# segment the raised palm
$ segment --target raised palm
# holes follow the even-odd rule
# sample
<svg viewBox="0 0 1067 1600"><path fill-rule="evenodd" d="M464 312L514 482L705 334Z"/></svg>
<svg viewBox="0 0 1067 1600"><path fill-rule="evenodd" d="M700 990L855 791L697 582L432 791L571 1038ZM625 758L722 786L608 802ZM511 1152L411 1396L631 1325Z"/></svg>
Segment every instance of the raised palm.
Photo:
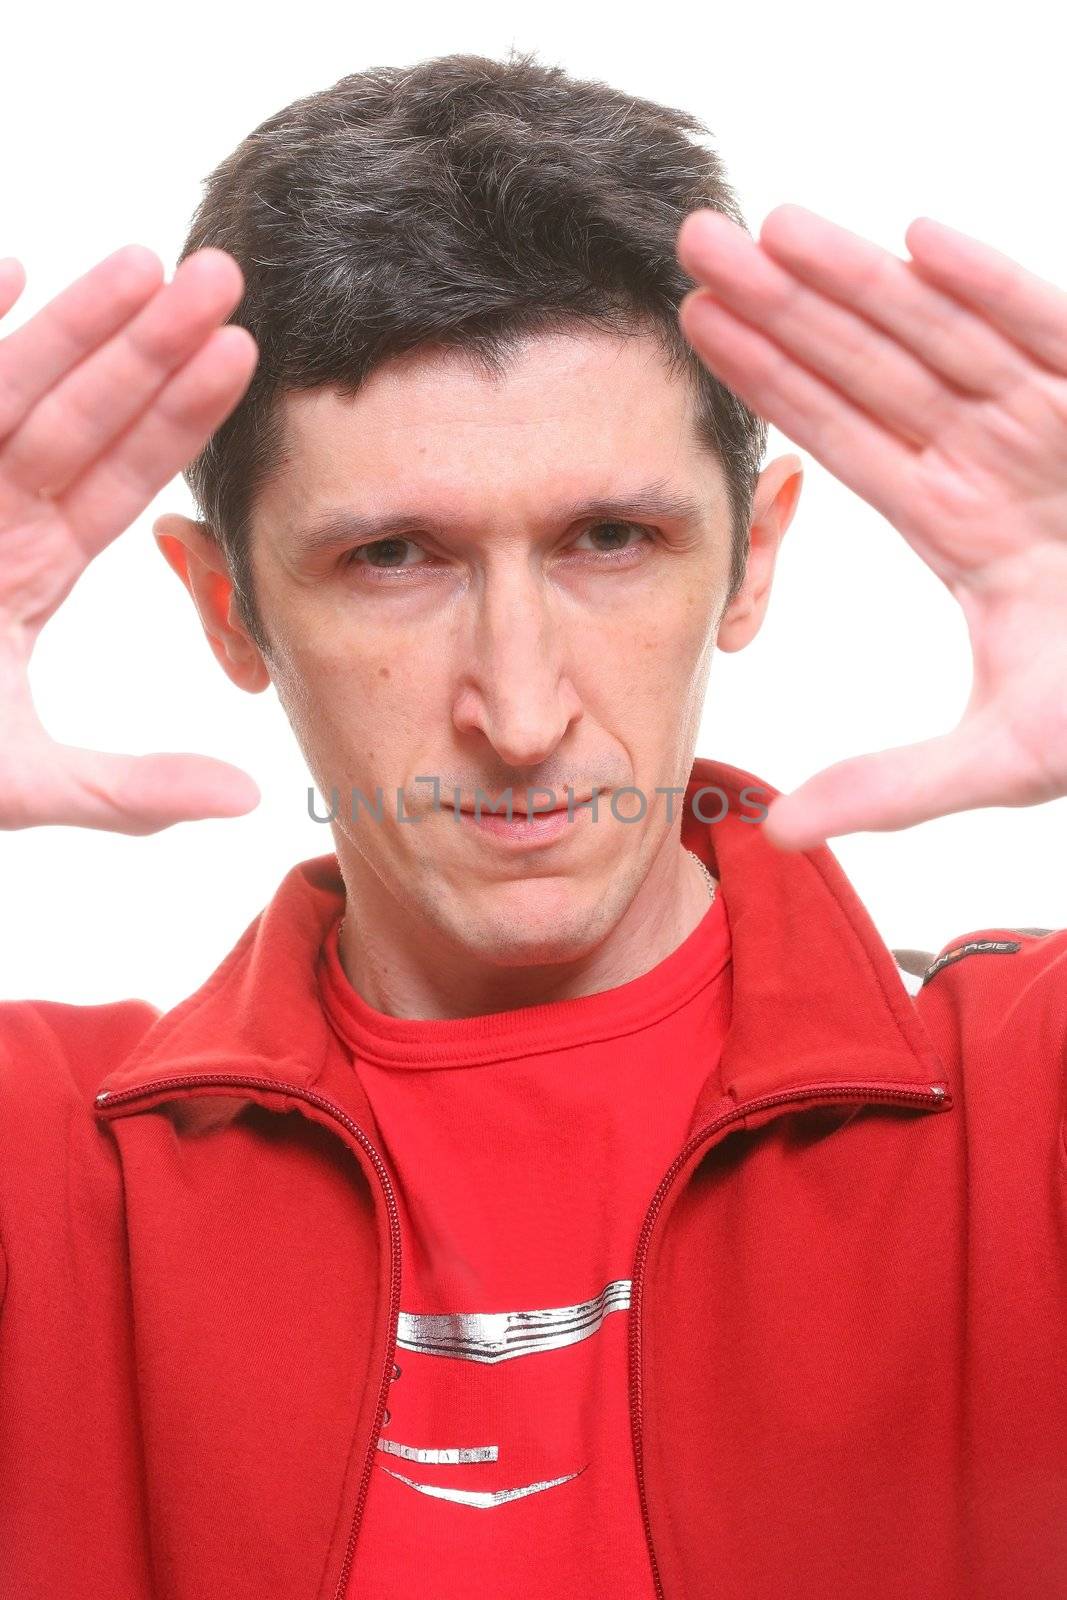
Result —
<svg viewBox="0 0 1067 1600"><path fill-rule="evenodd" d="M0 698L5 726L0 752L0 828L63 824L148 835L181 820L243 814L258 804L259 792L250 777L227 763L196 754L119 755L55 742L34 709L26 671L36 638L92 559L137 518L162 487L193 457L245 392L257 359L256 343L242 327L224 325L244 288L238 264L221 250L203 249L189 256L166 283L159 258L141 246L127 246L95 266L0 343ZM0 318L8 313L23 289L24 275L17 261L0 262Z"/></svg>
<svg viewBox="0 0 1067 1600"><path fill-rule="evenodd" d="M682 304L681 325L704 362L751 405L887 517L957 599L966 618L974 660L973 692L956 727L932 740L841 760L772 803L765 827L777 844L802 848L850 831L892 829L976 806L1024 806L1067 795L1067 293L990 247L929 218L916 218L904 235L913 259L905 261L802 207L787 204L769 213L757 241L725 217L703 210L689 215L679 234L679 259L700 285Z"/></svg>

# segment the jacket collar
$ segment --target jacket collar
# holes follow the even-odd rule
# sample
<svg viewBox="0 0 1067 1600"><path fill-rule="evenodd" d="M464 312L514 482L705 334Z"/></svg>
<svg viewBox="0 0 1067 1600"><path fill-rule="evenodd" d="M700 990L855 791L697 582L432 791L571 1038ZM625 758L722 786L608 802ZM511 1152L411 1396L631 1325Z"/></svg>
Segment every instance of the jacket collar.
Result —
<svg viewBox="0 0 1067 1600"><path fill-rule="evenodd" d="M720 881L732 935L733 1013L721 1060L696 1111L727 1099L737 1102L814 1082L864 1082L923 1087L945 1081L945 1074L891 956L836 859L826 846L803 852L783 852L768 841L757 819L778 790L749 773L719 761L696 759L683 802L682 841L704 859ZM320 1092L329 1082L338 1046L318 999L317 958L324 937L343 912L345 893L336 856L332 852L295 865L225 959L197 991L154 1021L135 1049L96 1086L110 1095L204 1072L256 1078Z"/></svg>
<svg viewBox="0 0 1067 1600"><path fill-rule="evenodd" d="M896 962L832 851L826 845L805 851L784 851L770 843L758 821L750 820L780 791L739 767L697 759L686 793L682 841L702 856L719 879L730 924L733 988L732 1014L720 1064L718 1085L708 1082L696 1114L722 1098L736 1103L812 1083L840 1084L857 1082L919 1088L947 1085L947 1074L898 971ZM702 826L693 810L694 793L705 784L725 793L729 805L720 821ZM716 817L726 804L713 794L698 802L705 815Z"/></svg>

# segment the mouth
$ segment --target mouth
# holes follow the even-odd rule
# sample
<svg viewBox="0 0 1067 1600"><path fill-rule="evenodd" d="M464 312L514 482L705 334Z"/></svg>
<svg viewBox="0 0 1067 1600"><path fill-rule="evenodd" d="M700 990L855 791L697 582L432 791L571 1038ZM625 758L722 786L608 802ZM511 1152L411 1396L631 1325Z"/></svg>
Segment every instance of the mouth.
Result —
<svg viewBox="0 0 1067 1600"><path fill-rule="evenodd" d="M587 810L579 808L580 801L572 801L570 805L552 809L526 812L513 806L511 818L483 808L478 815L473 807L460 807L459 816L466 832L470 830L491 841L513 847L527 847L555 842L567 829L572 833L581 826Z"/></svg>
<svg viewBox="0 0 1067 1600"><path fill-rule="evenodd" d="M550 817L557 814L568 814L568 806L562 806L549 809L538 809L534 811L528 811L513 805L510 813L512 818L525 818ZM571 802L570 810L576 813L581 806L589 804L590 796L583 799L576 799ZM491 815L501 816L501 812L494 812L489 806L482 806L478 811L478 816ZM477 813L473 805L459 807L461 815L473 816ZM507 820L506 814L501 820Z"/></svg>

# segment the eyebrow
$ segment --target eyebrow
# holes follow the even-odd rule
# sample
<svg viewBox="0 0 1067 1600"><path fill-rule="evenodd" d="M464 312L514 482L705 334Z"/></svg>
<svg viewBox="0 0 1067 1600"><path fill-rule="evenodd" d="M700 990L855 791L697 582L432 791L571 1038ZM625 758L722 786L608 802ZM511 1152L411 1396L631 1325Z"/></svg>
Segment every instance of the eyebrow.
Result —
<svg viewBox="0 0 1067 1600"><path fill-rule="evenodd" d="M376 515L363 515L349 511L333 512L292 533L293 542L303 555L341 547L355 540L370 540L418 530L443 531L446 525L442 521L415 510ZM583 519L623 519L633 516L659 517L679 521L696 522L707 509L697 500L653 483L629 493L606 498L577 501L558 509L556 519L568 523Z"/></svg>

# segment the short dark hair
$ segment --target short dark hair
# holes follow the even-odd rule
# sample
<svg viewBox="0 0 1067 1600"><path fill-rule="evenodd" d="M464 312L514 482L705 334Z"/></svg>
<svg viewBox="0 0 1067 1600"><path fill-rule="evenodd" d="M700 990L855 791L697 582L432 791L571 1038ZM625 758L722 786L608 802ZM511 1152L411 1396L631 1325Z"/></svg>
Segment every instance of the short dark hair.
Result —
<svg viewBox="0 0 1067 1600"><path fill-rule="evenodd" d="M675 238L684 214L697 207L713 208L746 226L717 154L694 138L709 131L696 117L566 73L514 48L506 61L455 53L407 67L381 67L345 76L329 88L299 99L261 123L209 175L179 259L208 244L229 251L242 267L246 288L231 320L249 329L259 343L259 361L246 395L184 473L201 515L225 552L242 621L262 650L270 646L254 592L248 530L252 502L280 449L277 398L286 391L328 386L353 395L375 367L407 349L435 345L463 349L493 372L502 370L507 352L525 336L587 325L622 333L652 331L673 370L694 383L698 434L717 454L727 484L732 523L731 597L744 577L753 495L767 441L767 426L698 361L677 324L677 307L694 284L676 261Z"/></svg>

